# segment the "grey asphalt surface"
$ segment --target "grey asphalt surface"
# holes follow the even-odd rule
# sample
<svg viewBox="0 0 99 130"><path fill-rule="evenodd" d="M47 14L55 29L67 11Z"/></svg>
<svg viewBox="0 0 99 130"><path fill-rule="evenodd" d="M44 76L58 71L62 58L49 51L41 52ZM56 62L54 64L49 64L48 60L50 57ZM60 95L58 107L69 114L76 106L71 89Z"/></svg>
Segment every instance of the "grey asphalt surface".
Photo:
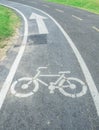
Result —
<svg viewBox="0 0 99 130"><path fill-rule="evenodd" d="M21 1L15 0L16 2L20 2L24 4L32 6L40 9L43 10L49 14L59 22L59 23L63 28L69 35L73 41L80 52L86 63L93 77L96 84L97 85L99 85L99 79L98 81L99 73L99 57L98 59L99 54L98 51L99 47L98 42L99 44L99 32L95 31L92 27L93 26L97 27L99 30L99 15L96 15L92 13L78 9L66 6L56 4L52 3L45 2L42 0L34 1L28 0L30 1ZM72 17L72 15L74 15L84 20L80 21ZM55 9L63 10L65 12L63 13L57 12ZM48 8L43 5L47 5L50 7ZM32 3L32 2L36 2L37 3ZM99 88L98 89L99 91Z"/></svg>
<svg viewBox="0 0 99 130"><path fill-rule="evenodd" d="M0 130L99 130L99 119L97 116L95 107L91 95L88 89L86 95L79 98L74 98L67 97L63 95L56 89L54 94L50 94L48 88L41 84L40 85L39 90L31 96L26 98L19 98L13 95L9 89L6 99L0 111ZM42 70L42 74L57 74L61 71L71 71L71 74L68 75L68 77L75 77L80 79L86 83L84 76L77 60L71 48L63 35L59 29L53 21L49 17L38 11L29 7L23 6L16 3L12 3L5 1L5 4L8 4L22 11L28 20L29 26L29 33L28 40L25 51L16 73L13 80L14 81L22 77L30 77L35 76L37 68L42 66L46 66L49 68L46 70ZM77 9L56 4L47 3L42 1L34 1L38 4L32 3L31 5L31 1L15 1L20 2L43 10L55 18L61 25L66 31L72 39L76 45L81 54L85 61L90 71L97 86L97 88L99 83L98 78L99 75L98 70L99 66L98 49L99 33L90 27L95 26L99 27L99 16L91 13ZM18 43L9 50L8 55L6 59L0 63L0 86L2 87L4 81L7 75L20 47L19 42L21 43L22 37L21 36ZM39 35L37 26L35 21L30 21L29 18L32 12L39 14L48 18L44 21L48 29L49 33L48 35ZM56 78L52 79L47 77L41 79L47 83L57 80ZM79 16L84 20L80 21L72 17L73 14ZM54 10L54 8L64 9L65 13L61 13ZM42 6L42 4L47 4L50 8ZM22 36L23 32L23 26L20 32ZM31 87L27 92L32 89L32 85ZM19 88L19 92L23 91ZM33 34L36 33L36 35Z"/></svg>

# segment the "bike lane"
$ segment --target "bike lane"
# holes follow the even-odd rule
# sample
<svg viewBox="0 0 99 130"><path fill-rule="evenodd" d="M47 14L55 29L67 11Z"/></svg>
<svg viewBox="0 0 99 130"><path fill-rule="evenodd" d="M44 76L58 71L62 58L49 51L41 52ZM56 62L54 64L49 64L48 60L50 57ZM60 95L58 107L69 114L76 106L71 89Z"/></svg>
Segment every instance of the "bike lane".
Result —
<svg viewBox="0 0 99 130"><path fill-rule="evenodd" d="M0 112L0 130L9 130L14 129L14 130L18 129L20 130L25 129L34 130L41 129L39 130L49 129L56 130L54 129L63 130L81 130L85 129L86 130L90 130L94 128L97 128L96 111L93 101L88 88L86 94L80 97L73 98L71 97L65 96L57 89L55 89L54 93L50 93L48 86L45 86L39 82L39 88L37 92L33 92L33 95L29 96L25 98L17 97L11 93L11 89L9 89L8 93L5 100ZM59 75L58 72L65 71L71 71L71 74L66 74L67 77L74 77L83 81L87 85L81 69L77 60L71 48L62 33L53 21L47 16L39 11L29 7L23 6L19 4L10 4L16 7L23 12L28 20L29 30L28 39L25 50L24 54L17 69L16 73L14 77L13 82L23 77L33 77L37 74L36 70L40 67L47 67L47 69L42 69L41 72L42 75L45 75L45 77L38 77L40 80L49 85L51 82L55 82L58 78L53 75ZM48 31L46 34L41 34L39 28L35 19L29 19L32 13L36 14L40 16L43 16L45 25ZM22 83L21 81L17 87L16 92L23 93L30 93L33 89L33 84L30 84L30 88L26 89L25 88L21 89ZM74 91L79 93L81 91L82 87L75 89L66 89L68 93L74 94ZM75 82L76 85L80 85L79 84ZM50 74L53 77L49 77Z"/></svg>

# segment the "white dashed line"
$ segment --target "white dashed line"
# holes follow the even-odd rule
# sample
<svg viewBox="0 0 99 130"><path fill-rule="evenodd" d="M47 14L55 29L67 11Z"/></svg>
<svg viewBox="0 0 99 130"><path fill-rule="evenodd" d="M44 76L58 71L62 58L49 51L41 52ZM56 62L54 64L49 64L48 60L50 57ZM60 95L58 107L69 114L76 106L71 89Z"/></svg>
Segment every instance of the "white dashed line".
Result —
<svg viewBox="0 0 99 130"><path fill-rule="evenodd" d="M92 28L98 32L99 32L99 29L94 26Z"/></svg>
<svg viewBox="0 0 99 130"><path fill-rule="evenodd" d="M43 6L49 8L49 6L44 4Z"/></svg>
<svg viewBox="0 0 99 130"><path fill-rule="evenodd" d="M81 18L74 15L71 16L75 18L77 18L75 19L82 21L80 20L84 20L82 19Z"/></svg>
<svg viewBox="0 0 99 130"><path fill-rule="evenodd" d="M37 4L37 2L31 1L31 3L36 4Z"/></svg>
<svg viewBox="0 0 99 130"><path fill-rule="evenodd" d="M59 9L55 9L57 12L64 13L64 11Z"/></svg>

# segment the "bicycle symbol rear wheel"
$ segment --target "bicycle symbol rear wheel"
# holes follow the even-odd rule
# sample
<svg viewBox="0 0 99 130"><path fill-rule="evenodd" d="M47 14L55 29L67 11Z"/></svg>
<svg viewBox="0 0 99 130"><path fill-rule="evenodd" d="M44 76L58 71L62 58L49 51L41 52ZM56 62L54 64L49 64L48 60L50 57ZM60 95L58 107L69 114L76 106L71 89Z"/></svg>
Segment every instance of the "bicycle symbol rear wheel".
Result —
<svg viewBox="0 0 99 130"><path fill-rule="evenodd" d="M65 96L74 98L79 97L80 97L86 94L87 90L87 87L84 82L77 78L72 77L68 77L70 78L64 79L60 82L61 86L59 86L59 91Z"/></svg>
<svg viewBox="0 0 99 130"><path fill-rule="evenodd" d="M39 85L37 81L36 80L32 80L32 78L24 77L22 78L21 78L14 82L13 83L11 86L11 93L17 97L22 98L27 97L32 95L36 92L38 91L39 87ZM21 88L21 92L20 90Z"/></svg>

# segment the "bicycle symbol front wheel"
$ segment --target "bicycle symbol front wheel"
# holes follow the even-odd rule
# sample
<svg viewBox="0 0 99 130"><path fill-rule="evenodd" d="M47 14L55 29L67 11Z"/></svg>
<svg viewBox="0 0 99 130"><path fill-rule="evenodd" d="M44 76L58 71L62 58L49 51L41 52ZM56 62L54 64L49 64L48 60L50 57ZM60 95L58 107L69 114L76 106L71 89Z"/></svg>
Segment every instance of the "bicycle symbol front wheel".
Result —
<svg viewBox="0 0 99 130"><path fill-rule="evenodd" d="M65 96L72 97L73 98L80 97L86 94L87 90L87 87L84 82L77 78L69 77L70 78L64 79L60 82L61 86L59 87L59 91Z"/></svg>
<svg viewBox="0 0 99 130"><path fill-rule="evenodd" d="M24 77L22 78L21 78L14 82L13 83L11 86L11 93L17 97L22 98L27 97L32 95L36 92L38 91L39 87L39 85L37 81L36 80L32 80L32 78Z"/></svg>

